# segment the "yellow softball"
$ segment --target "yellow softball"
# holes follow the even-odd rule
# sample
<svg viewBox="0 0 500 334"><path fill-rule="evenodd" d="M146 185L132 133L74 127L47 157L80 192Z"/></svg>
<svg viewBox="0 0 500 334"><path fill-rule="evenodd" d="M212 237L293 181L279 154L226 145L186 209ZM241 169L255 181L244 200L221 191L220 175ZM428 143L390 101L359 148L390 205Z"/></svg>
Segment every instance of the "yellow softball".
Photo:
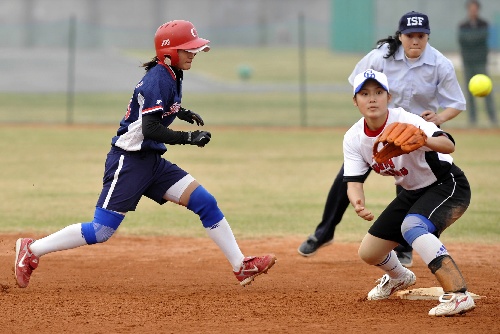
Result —
<svg viewBox="0 0 500 334"><path fill-rule="evenodd" d="M477 74L472 77L469 82L468 86L469 90L474 96L481 97L487 96L492 90L492 82L490 78L486 75L482 74Z"/></svg>

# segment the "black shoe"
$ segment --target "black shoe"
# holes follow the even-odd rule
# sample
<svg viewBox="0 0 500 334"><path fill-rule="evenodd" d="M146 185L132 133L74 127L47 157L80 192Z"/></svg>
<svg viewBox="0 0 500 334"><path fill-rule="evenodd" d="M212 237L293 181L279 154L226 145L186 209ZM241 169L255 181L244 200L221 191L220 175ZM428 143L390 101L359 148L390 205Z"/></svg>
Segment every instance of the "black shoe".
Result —
<svg viewBox="0 0 500 334"><path fill-rule="evenodd" d="M397 251L396 253L399 260L404 267L408 268L412 267L413 263L413 259L412 252L399 252Z"/></svg>
<svg viewBox="0 0 500 334"><path fill-rule="evenodd" d="M320 248L324 246L331 245L329 244L333 243L333 239L330 240L322 244L319 243L317 238L313 235L310 235L307 240L302 243L298 249L298 253L303 256L306 257L314 255L318 250Z"/></svg>

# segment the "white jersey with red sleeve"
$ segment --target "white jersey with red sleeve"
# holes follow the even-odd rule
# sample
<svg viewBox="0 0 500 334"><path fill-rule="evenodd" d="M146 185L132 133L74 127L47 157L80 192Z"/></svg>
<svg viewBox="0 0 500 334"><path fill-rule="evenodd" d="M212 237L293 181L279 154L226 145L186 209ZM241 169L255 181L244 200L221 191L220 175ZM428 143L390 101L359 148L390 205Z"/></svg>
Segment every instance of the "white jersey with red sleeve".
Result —
<svg viewBox="0 0 500 334"><path fill-rule="evenodd" d="M362 182L364 174L371 168L377 173L386 176L393 176L396 184L408 190L414 190L423 188L432 184L447 174L453 163L452 155L435 152L424 146L410 153L395 157L384 163L376 163L373 159L373 146L376 139L387 125L396 122L413 124L423 130L428 137L433 137L445 135L454 142L453 138L431 122L426 121L420 117L401 108L389 108L387 121L382 128L376 131L370 131L365 124L365 120L363 117L349 129L344 136L343 146L344 158L344 182Z"/></svg>

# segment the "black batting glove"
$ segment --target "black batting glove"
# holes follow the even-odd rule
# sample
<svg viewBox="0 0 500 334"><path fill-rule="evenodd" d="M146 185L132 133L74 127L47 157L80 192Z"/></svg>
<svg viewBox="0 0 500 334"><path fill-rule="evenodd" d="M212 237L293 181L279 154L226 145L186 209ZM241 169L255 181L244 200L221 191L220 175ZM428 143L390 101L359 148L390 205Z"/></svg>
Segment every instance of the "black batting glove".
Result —
<svg viewBox="0 0 500 334"><path fill-rule="evenodd" d="M190 131L188 132L188 136L187 143L191 145L195 145L199 147L204 147L211 139L211 133L207 131L201 131L197 130L195 131Z"/></svg>
<svg viewBox="0 0 500 334"><path fill-rule="evenodd" d="M198 126L203 126L204 124L203 120L200 115L191 111L191 110L180 107L179 112L178 110L177 117L180 119L192 124L194 124L195 121Z"/></svg>

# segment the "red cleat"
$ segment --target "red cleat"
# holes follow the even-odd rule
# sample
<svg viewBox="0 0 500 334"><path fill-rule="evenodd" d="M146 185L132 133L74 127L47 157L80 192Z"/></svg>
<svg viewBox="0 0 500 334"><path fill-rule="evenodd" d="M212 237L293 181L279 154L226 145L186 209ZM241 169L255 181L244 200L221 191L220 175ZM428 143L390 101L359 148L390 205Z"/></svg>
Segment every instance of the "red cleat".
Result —
<svg viewBox="0 0 500 334"><path fill-rule="evenodd" d="M244 257L243 261L239 271L234 273L236 277L242 286L249 284L253 281L255 277L259 275L267 272L276 262L276 258L274 254L269 254L264 256L258 257Z"/></svg>
<svg viewBox="0 0 500 334"><path fill-rule="evenodd" d="M14 270L15 275L18 286L25 289L28 285L33 270L37 268L39 261L39 257L35 256L30 250L29 245L35 241L29 238L21 238L17 240L15 248L16 252Z"/></svg>

